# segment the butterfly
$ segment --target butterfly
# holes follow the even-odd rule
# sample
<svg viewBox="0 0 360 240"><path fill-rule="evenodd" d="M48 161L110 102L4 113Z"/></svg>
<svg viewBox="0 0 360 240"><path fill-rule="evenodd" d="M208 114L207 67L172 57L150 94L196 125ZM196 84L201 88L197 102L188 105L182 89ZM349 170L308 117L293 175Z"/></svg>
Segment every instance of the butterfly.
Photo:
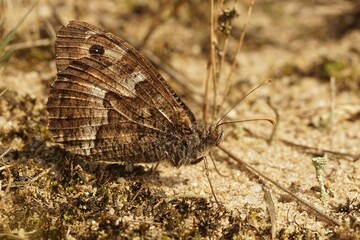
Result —
<svg viewBox="0 0 360 240"><path fill-rule="evenodd" d="M218 125L204 124L196 120L195 116L164 79L157 70L145 57L129 44L117 36L85 22L72 21L66 26L62 26L57 33L55 44L57 75L55 80L51 85L50 93L46 106L49 116L48 128L52 132L54 141L67 151L73 154L85 156L92 161L108 160L133 164L166 161L176 167L200 162L212 148L219 145L223 138L223 129Z"/></svg>

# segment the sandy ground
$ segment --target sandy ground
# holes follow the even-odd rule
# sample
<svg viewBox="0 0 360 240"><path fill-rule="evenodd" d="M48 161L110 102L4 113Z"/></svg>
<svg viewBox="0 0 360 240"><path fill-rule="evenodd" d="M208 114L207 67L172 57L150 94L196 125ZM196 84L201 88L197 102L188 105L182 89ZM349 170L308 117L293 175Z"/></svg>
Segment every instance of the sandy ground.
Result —
<svg viewBox="0 0 360 240"><path fill-rule="evenodd" d="M49 86L56 76L53 44L56 30L70 20L77 19L91 23L122 37L148 55L152 52L160 62L161 73L200 120L210 50L209 5L207 1L114 1L100 2L60 1L38 1L10 42L1 47L0 90L0 239L150 239L154 238L171 239L272 239L359 239L360 233L360 90L360 10L358 1L273 1L255 2L241 51L236 57L236 68L233 73L233 83L220 112L224 112L232 106L247 92L269 78L273 81L249 96L228 115L231 120L259 118L277 119L276 132L270 144L269 140L274 128L267 122L254 122L224 125L225 138L221 145L237 157L323 213L326 217L310 209L273 184L239 164L218 148L213 150L217 171L208 160L208 172L218 203L216 202L207 179L204 162L177 169L162 163L153 175L148 176L150 166L142 165L131 168L119 165L87 164L86 159L78 159L60 150L51 140L51 134L47 129L47 111L43 108L49 93ZM221 96L247 15L248 2L243 1L234 5L239 17L233 20L218 89ZM17 1L1 1L0 6L0 28L1 44L6 41L5 37L19 22L32 5ZM327 161L319 175L314 171L313 158L326 155ZM321 199L318 176L322 176L327 195ZM227 36L217 31L219 49ZM15 50L10 58L3 58L11 49ZM137 199L130 201L143 185ZM232 9L233 3L228 3L223 9ZM165 65L178 75L171 75ZM149 32L149 38L143 42Z"/></svg>

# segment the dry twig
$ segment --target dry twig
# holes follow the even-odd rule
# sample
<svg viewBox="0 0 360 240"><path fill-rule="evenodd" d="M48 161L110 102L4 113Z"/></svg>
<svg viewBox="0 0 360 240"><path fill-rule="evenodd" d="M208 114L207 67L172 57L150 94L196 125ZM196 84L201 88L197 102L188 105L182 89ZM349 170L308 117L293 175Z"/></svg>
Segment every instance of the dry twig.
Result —
<svg viewBox="0 0 360 240"><path fill-rule="evenodd" d="M321 210L315 207L303 199L293 193L275 181L260 172L256 169L250 165L246 163L237 157L229 151L220 145L219 148L227 155L239 165L245 167L250 172L258 177L259 177L271 183L280 189L288 194L295 199L300 203L305 206L310 210L312 210L309 212L315 212L317 217L321 218L322 219L326 222L335 225L339 226L342 224L330 216L329 216Z"/></svg>

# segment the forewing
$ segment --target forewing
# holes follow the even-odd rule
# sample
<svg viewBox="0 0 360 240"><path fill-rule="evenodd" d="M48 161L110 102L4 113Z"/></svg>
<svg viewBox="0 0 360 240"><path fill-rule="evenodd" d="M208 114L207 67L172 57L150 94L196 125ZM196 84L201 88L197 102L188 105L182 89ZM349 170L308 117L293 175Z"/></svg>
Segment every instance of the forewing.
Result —
<svg viewBox="0 0 360 240"><path fill-rule="evenodd" d="M55 141L59 143L67 150L76 154L91 156L96 160L101 159L112 159L122 161L138 162L157 161L162 159L144 159L144 155L155 156L158 146L165 136L171 135L169 139L178 137L185 132L194 131L196 123L194 116L184 103L180 100L154 67L139 53L132 47L118 37L86 23L73 21L59 30L55 45L56 51L57 77L52 86L47 104L47 109L49 113L49 128L53 133Z"/></svg>

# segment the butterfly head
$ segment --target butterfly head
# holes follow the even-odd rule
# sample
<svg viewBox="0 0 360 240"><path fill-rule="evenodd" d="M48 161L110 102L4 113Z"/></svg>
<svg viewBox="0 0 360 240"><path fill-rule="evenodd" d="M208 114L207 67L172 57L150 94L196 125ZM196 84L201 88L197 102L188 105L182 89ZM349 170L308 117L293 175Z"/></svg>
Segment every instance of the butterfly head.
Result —
<svg viewBox="0 0 360 240"><path fill-rule="evenodd" d="M217 146L218 146L223 139L223 130L220 126L216 126L210 125L204 128L204 130L200 136L203 142L210 148Z"/></svg>
<svg viewBox="0 0 360 240"><path fill-rule="evenodd" d="M207 125L199 127L198 136L199 140L198 143L199 143L194 150L194 153L191 159L188 163L189 164L196 164L203 160L204 158L209 152L214 147L218 146L223 139L223 130L221 127L212 125Z"/></svg>

